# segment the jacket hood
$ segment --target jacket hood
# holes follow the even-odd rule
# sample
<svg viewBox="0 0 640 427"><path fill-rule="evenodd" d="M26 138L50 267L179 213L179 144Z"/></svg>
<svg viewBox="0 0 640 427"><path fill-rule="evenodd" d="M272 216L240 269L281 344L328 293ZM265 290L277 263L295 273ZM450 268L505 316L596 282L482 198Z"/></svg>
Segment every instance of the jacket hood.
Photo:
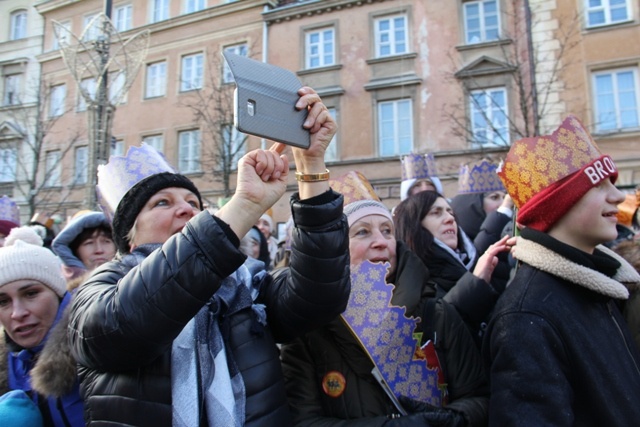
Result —
<svg viewBox="0 0 640 427"><path fill-rule="evenodd" d="M621 266L612 278L592 269L577 264L561 256L549 249L537 243L520 237L517 242L514 253L515 258L541 270L598 293L616 299L628 299L630 291L640 289L640 274L624 259L613 251L600 244L597 249L620 262Z"/></svg>
<svg viewBox="0 0 640 427"><path fill-rule="evenodd" d="M79 258L74 255L69 246L86 228L94 228L103 225L107 227L111 227L110 223L102 212L91 212L78 217L70 222L54 239L51 247L54 252L63 262L64 266L86 270L86 267Z"/></svg>
<svg viewBox="0 0 640 427"><path fill-rule="evenodd" d="M458 224L473 241L480 230L482 224L486 217L486 214L483 207L483 193L469 193L467 194L458 194L451 200L450 204L455 214L456 220Z"/></svg>

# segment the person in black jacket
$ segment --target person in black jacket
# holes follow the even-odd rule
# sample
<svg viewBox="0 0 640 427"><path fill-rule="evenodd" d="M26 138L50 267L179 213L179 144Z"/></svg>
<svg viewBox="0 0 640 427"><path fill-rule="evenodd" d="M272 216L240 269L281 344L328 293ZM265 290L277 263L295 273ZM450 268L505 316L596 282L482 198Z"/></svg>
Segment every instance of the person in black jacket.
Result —
<svg viewBox="0 0 640 427"><path fill-rule="evenodd" d="M69 333L73 355L78 360L87 425L168 426L285 426L291 423L276 342L284 342L327 323L345 309L350 289L347 223L342 211L343 197L329 188L324 153L337 127L315 90L303 87L296 108L309 110L305 125L311 132L311 147L306 150L293 148L299 189L290 202L295 225L290 267L270 276L262 263L249 260L238 248L240 240L264 212L285 193L289 169L286 156L281 155L284 145L277 143L269 150L252 150L239 161L237 186L234 196L214 214L201 210L200 193L186 177L169 171L165 159L149 146L131 147L126 158L114 157L99 172L98 188L102 202L113 211L113 235L121 257L98 268L78 290L70 315ZM130 186L122 172L141 172L143 179Z"/></svg>
<svg viewBox="0 0 640 427"><path fill-rule="evenodd" d="M400 203L394 210L394 221L396 225L396 238L406 243L411 250L417 254L430 271L432 279L436 284L437 295L456 307L480 346L484 327L495 304L507 281L493 277L494 270L498 262L498 254L507 250L507 235L488 248L483 254L479 254L472 242L457 224L457 217L444 197L438 193L430 191L424 191L413 196Z"/></svg>
<svg viewBox="0 0 640 427"><path fill-rule="evenodd" d="M330 323L282 347L282 360L288 395L296 426L414 426L486 426L488 400L486 375L477 349L470 334L454 308L443 301L436 302L434 285L430 282L429 272L419 258L394 236L394 225L390 212L381 202L371 199L355 200L344 207L349 223L351 263L355 266L367 262L388 263L386 282L394 285L391 305L406 308L406 315L424 319L417 331L425 331L422 341L434 340L448 394L448 404L436 407L403 398L400 403L409 414L401 417L398 409L372 374L373 363L360 341L353 336L347 321L347 313ZM352 285L352 293L367 292L355 286L355 281Z"/></svg>
<svg viewBox="0 0 640 427"><path fill-rule="evenodd" d="M552 135L522 139L514 142L499 174L518 208L518 223L522 229L513 253L519 264L516 274L497 303L484 340L483 354L490 369L491 392L489 420L491 426L636 426L640 417L640 355L617 304L640 286L640 274L621 257L601 244L616 238L617 206L625 197L614 185L619 172L610 156L602 154L582 123L574 116L568 116Z"/></svg>

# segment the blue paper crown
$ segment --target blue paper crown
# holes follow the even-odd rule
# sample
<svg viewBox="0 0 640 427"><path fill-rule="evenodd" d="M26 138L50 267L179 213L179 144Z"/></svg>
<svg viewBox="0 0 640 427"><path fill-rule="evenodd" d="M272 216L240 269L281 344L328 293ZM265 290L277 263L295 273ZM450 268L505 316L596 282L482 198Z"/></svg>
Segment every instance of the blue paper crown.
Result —
<svg viewBox="0 0 640 427"><path fill-rule="evenodd" d="M18 226L20 225L20 220L19 209L16 203L6 195L3 195L0 199L0 220L4 221L8 221L14 223Z"/></svg>
<svg viewBox="0 0 640 427"><path fill-rule="evenodd" d="M462 165L459 172L458 187L458 194L473 193L483 193L497 191L506 191L504 186L497 174L498 165L494 164L484 159L475 163Z"/></svg>
<svg viewBox="0 0 640 427"><path fill-rule="evenodd" d="M164 155L148 144L142 143L140 147L131 146L125 156L111 156L107 164L98 166L98 182L96 190L98 202L106 216L111 220L121 199L137 183L149 176L165 172L177 173L176 169L168 163Z"/></svg>
<svg viewBox="0 0 640 427"><path fill-rule="evenodd" d="M435 160L432 154L419 154L411 153L402 158L401 163L402 181L410 179L423 179L437 176Z"/></svg>

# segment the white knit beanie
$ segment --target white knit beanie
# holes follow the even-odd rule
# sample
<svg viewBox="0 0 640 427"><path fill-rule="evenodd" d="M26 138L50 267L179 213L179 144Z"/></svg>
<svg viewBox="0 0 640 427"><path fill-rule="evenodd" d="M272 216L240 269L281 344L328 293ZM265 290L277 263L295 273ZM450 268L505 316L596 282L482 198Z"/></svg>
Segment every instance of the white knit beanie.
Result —
<svg viewBox="0 0 640 427"><path fill-rule="evenodd" d="M13 228L6 240L4 247L0 248L0 287L18 280L29 279L38 281L52 289L60 298L66 293L66 283L61 270L61 261L49 249L42 247L42 239L29 226Z"/></svg>
<svg viewBox="0 0 640 427"><path fill-rule="evenodd" d="M382 202L371 199L363 199L347 204L343 209L344 214L347 216L349 228L356 222L366 216L371 215L378 215L386 217L393 223L393 219L389 210Z"/></svg>

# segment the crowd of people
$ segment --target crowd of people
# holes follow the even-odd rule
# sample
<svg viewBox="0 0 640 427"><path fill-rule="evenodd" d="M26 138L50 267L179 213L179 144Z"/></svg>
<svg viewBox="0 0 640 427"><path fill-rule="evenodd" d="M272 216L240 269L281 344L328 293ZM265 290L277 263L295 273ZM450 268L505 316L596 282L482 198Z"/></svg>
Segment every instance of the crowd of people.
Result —
<svg viewBox="0 0 640 427"><path fill-rule="evenodd" d="M80 211L54 236L40 220L21 225L17 206L7 195L0 198L0 422L4 426L337 426L631 426L640 420L640 247L638 218L639 194L624 195L615 185L618 171L611 157L601 152L579 118L568 116L552 134L516 140L501 164L485 158L460 166L457 195L445 195L432 154L410 154L401 159L401 202L391 208L382 201L367 178L355 170L332 178L324 162L325 152L338 126L314 89L302 87L295 108L306 109L311 144L308 149L292 147L290 160L282 143L249 152L239 160L236 192L221 208L205 208L199 189L153 148L142 143L99 167L97 188L102 211ZM270 208L285 194L293 161L298 188L290 199L290 215L282 236L277 236Z"/></svg>

